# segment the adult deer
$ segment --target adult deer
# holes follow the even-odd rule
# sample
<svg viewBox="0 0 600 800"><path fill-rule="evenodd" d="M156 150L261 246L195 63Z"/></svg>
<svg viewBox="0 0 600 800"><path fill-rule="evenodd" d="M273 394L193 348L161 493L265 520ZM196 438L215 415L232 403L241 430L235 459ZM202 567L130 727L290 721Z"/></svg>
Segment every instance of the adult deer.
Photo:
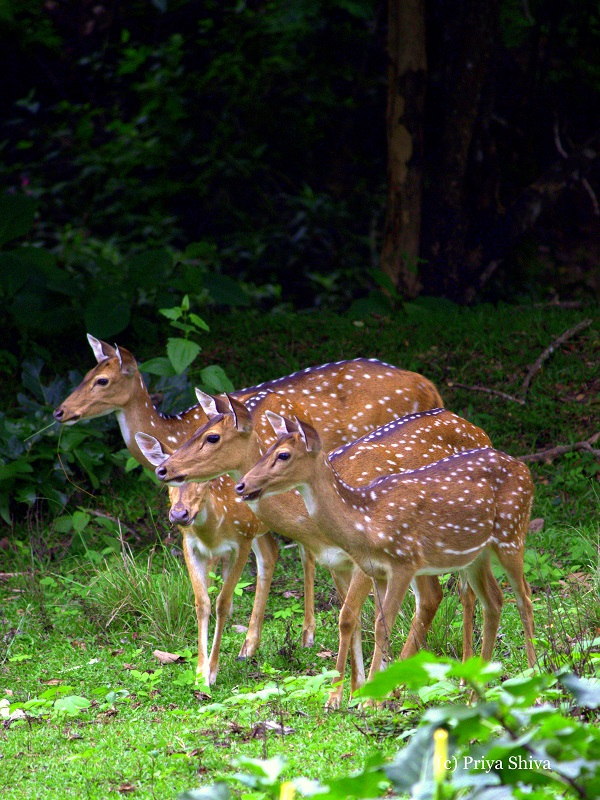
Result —
<svg viewBox="0 0 600 800"><path fill-rule="evenodd" d="M308 414L317 408L317 396L321 411L314 415L327 445L331 448L356 437L359 432L371 430L387 420L413 411L441 406L442 401L433 384L421 375L405 371L373 359L356 359L311 368L234 393L237 398L248 398L263 390L272 389L293 399L298 412ZM82 382L54 412L55 418L63 424L73 424L78 421L115 413L128 450L143 466L152 466L137 444L134 434L139 431L154 436L169 449L183 443L207 418L201 406L197 405L178 415L164 415L154 407L133 355L124 348L113 347L88 334L88 339L98 363L85 376ZM184 538L184 553L188 550L187 563L196 596L199 632L205 630L206 605L203 601L206 589L207 555L198 544L209 534L204 524L200 529L194 521L195 533ZM246 511L236 502L231 479L224 477L210 489L219 493L216 501L226 509L225 529L245 529L247 522ZM302 553L305 575L303 645L310 645L314 640L314 561L310 553ZM254 545L259 575L264 575L265 584L271 580L276 543L269 533L256 538ZM252 655L258 645L256 632L250 627L240 655ZM203 647L199 646L199 672L205 674L208 662L200 663ZM369 390L369 402L364 404L366 386ZM255 601L264 608L262 596Z"/></svg>
<svg viewBox="0 0 600 800"><path fill-rule="evenodd" d="M524 577L524 546L533 497L533 483L526 465L490 447L467 451L407 473L380 477L363 487L351 486L342 479L324 452L319 435L309 424L268 414L279 439L236 486L236 490L246 501L265 503L294 488L300 492L311 516L332 542L349 554L363 571L386 586L383 596L377 598L378 610L375 628L375 648L369 675L370 679L380 668L383 660L390 660L390 632L406 592L414 576L459 571L465 574L485 609L482 657L490 660L499 625L502 597L495 582L490 584L490 553L495 553L515 593L524 630L528 665L534 666L532 606L529 587ZM340 643L336 668L343 675L350 639L354 631L364 589L356 572L348 591L339 619Z"/></svg>
<svg viewBox="0 0 600 800"><path fill-rule="evenodd" d="M445 455L479 445L489 445L489 438L482 430L444 409L439 409L396 420L352 443L343 446L332 454L331 460L347 479L366 484L378 471L388 473L414 467L437 460ZM260 398L250 410L233 398L229 398L230 410L226 412L209 396L197 393L211 421L157 468L156 474L162 480L178 483L193 480L207 480L227 472L236 478L248 470L265 452L274 436L265 414L281 407L283 400L273 393ZM370 589L370 580L361 572L353 579L354 561L337 542L332 542L319 522L311 519L298 495L290 494L283 497L265 497L252 506L255 513L269 528L299 541L330 569L342 602L352 579L361 593L361 601L356 607L357 620L363 602ZM443 595L436 576L420 576L416 581L417 608L403 654L407 657L421 646ZM465 621L462 652L466 658L472 653L472 626L474 594L467 588L462 594ZM353 642L353 663L352 684L355 689L360 680L358 640ZM489 568L486 577L491 585L497 585ZM331 696L329 706L339 705L339 697ZM365 449L373 457L367 462L362 454Z"/></svg>

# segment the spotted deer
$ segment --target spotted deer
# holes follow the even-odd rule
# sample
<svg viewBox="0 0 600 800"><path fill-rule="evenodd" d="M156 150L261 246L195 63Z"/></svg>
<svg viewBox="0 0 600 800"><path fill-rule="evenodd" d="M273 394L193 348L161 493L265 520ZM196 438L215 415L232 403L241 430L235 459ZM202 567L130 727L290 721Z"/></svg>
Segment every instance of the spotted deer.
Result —
<svg viewBox="0 0 600 800"><path fill-rule="evenodd" d="M445 455L479 445L490 445L489 438L482 430L443 408L395 420L354 442L343 446L331 455L332 461L348 480L365 484L377 473L389 473L435 461ZM227 472L237 479L265 453L274 436L265 414L282 407L282 399L272 394L242 404L229 397L229 413L218 407L213 399L198 393L211 421L196 432L193 437L155 470L161 480L179 483L192 480L206 480ZM311 519L298 495L290 494L283 497L266 497L252 506L255 513L269 528L301 542L308 549L312 549L318 561L329 567L342 601L354 571L354 562L343 549L333 545L320 526ZM438 579L434 576L419 576L416 581L417 609L403 653L407 657L420 647L442 598ZM468 587L462 594L465 620L463 653L467 658L472 652L472 626L474 595ZM355 579L365 600L372 582L363 574ZM353 642L353 665L359 663L358 642ZM353 671L352 682L355 688L361 676ZM366 449L372 457L367 463L363 454ZM495 583L491 570L487 576L491 584ZM332 697L329 704L334 707L336 700Z"/></svg>
<svg viewBox="0 0 600 800"><path fill-rule="evenodd" d="M233 393L239 399L249 398L262 390L274 390L293 399L300 413L309 414L315 411L319 401L321 410L314 415L328 448L334 447L397 416L414 411L441 406L442 401L433 384L421 375L402 370L374 359L356 359L311 368ZM115 413L128 450L143 466L152 466L137 445L134 434L139 431L154 436L167 448L175 448L189 438L192 432L208 420L200 404L176 415L164 415L154 407L133 355L124 348L113 347L88 334L88 339L98 363L85 376L82 382L54 412L55 419L64 424L74 424L78 421ZM247 523L246 511L234 501L233 483L224 476L210 489L218 494L216 502L226 509L227 529L244 531ZM308 647L314 640L314 561L310 552L301 552L305 574L303 644ZM264 575L265 583L270 582L269 573L274 568L273 557L277 545L269 533L256 538L254 547L259 575ZM203 576L207 571L200 549L196 547L188 553L187 566L196 592L196 607L207 608L199 597L205 595L206 585ZM250 627L240 655L252 655L258 645L256 632ZM194 520L195 535L187 538L188 544L203 541L205 525L200 532ZM199 646L199 674L210 668L200 662L203 648ZM206 625L203 610L199 616L199 635ZM366 386L369 391L369 403L364 403ZM215 663L212 653L208 663Z"/></svg>
<svg viewBox="0 0 600 800"><path fill-rule="evenodd" d="M382 476L363 487L351 486L341 477L324 452L319 435L310 424L269 413L278 440L236 486L236 491L248 502L264 504L293 489L298 489L311 516L332 542L351 556L364 572L380 582L385 591L377 600L378 610L375 627L375 647L369 675L370 679L381 668L382 662L390 660L390 632L408 587L415 576L456 571L464 573L483 605L485 614L481 657L490 660L495 642L503 598L496 583L490 583L490 554L495 553L515 593L524 630L528 665L534 666L533 613L529 587L524 577L524 546L533 497L533 483L526 465L490 447L466 451L406 473ZM350 640L356 625L365 590L358 572L353 577L339 619L340 643L336 668L343 675Z"/></svg>
<svg viewBox="0 0 600 800"><path fill-rule="evenodd" d="M194 483L179 487L169 487L170 508L169 517L171 522L178 525L182 534L184 558L193 588L198 628L198 656L196 672L208 686L214 684L218 672L221 643L226 621L230 615L233 595L252 549L256 555L257 573L254 602L246 636L238 657L245 658L255 654L260 643L267 600L278 555L278 547L273 537L251 511L237 503L230 509L231 497L230 488L225 481L217 480L209 483ZM209 576L219 558L223 560L223 582L215 604L216 619L210 655L208 651L208 639L211 604L209 589ZM157 464L154 455L158 440L146 434L137 434L142 437L141 448L150 463Z"/></svg>

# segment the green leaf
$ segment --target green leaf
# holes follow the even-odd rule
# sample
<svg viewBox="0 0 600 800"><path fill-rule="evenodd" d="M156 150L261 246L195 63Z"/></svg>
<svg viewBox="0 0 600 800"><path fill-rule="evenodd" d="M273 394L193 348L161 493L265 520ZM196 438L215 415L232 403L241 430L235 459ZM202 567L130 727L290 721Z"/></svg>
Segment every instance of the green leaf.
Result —
<svg viewBox="0 0 600 800"><path fill-rule="evenodd" d="M71 517L66 515L64 516L58 517L54 520L53 525L55 531L61 533L67 533L71 531L73 527L73 521Z"/></svg>
<svg viewBox="0 0 600 800"><path fill-rule="evenodd" d="M171 320L178 320L182 315L182 311L180 307L173 307L167 308L159 309L159 313Z"/></svg>
<svg viewBox="0 0 600 800"><path fill-rule="evenodd" d="M0 481L8 479L20 474L33 472L33 467L24 460L20 459L6 464L0 464Z"/></svg>
<svg viewBox="0 0 600 800"><path fill-rule="evenodd" d="M180 338L169 338L167 344L167 354L176 373L179 374L183 373L188 366L193 362L200 352L201 348L197 343Z"/></svg>
<svg viewBox="0 0 600 800"><path fill-rule="evenodd" d="M128 456L125 466L125 472L128 473L141 466L139 462L132 456Z"/></svg>
<svg viewBox="0 0 600 800"><path fill-rule="evenodd" d="M74 530L78 533L82 533L90 522L91 517L88 513L80 511L76 511L73 515L72 521Z"/></svg>
<svg viewBox="0 0 600 800"><path fill-rule="evenodd" d="M100 482L94 470L95 466L93 459L90 457L89 453L82 449L74 450L75 457L86 473L92 484L93 488L97 489L100 485Z"/></svg>
<svg viewBox="0 0 600 800"><path fill-rule="evenodd" d="M200 372L202 383L217 393L230 392L234 391L234 386L222 368L217 365L211 365L204 368Z"/></svg>
<svg viewBox="0 0 600 800"><path fill-rule="evenodd" d="M486 662L482 658L477 656L469 659L465 662L454 664L448 673L447 677L452 677L462 679L468 682L479 683L486 683L502 674L503 669L502 665L496 662Z"/></svg>
<svg viewBox="0 0 600 800"><path fill-rule="evenodd" d="M197 789L185 791L181 793L177 796L177 800L229 800L230 796L230 790L226 783L217 783Z"/></svg>
<svg viewBox="0 0 600 800"><path fill-rule="evenodd" d="M27 233L33 225L35 216L36 202L33 198L25 195L2 195L0 198L0 246L14 239Z"/></svg>
<svg viewBox="0 0 600 800"><path fill-rule="evenodd" d="M234 760L235 766L248 770L251 775L236 775L245 785L272 785L276 782L284 768L286 763L282 757L278 755L272 758L263 760L244 756L240 756ZM257 784L251 779L255 776L259 780ZM251 778L250 782L246 778Z"/></svg>
<svg viewBox="0 0 600 800"><path fill-rule="evenodd" d="M185 323L177 321L171 321L171 327L185 332L186 333L195 333L196 331L195 326Z"/></svg>
<svg viewBox="0 0 600 800"><path fill-rule="evenodd" d="M139 369L144 372L165 377L172 377L176 374L170 360L165 357L158 357L139 364Z"/></svg>
<svg viewBox="0 0 600 800"><path fill-rule="evenodd" d="M189 295L186 294L183 298L181 303L181 307L182 311L189 311L190 305Z"/></svg>
<svg viewBox="0 0 600 800"><path fill-rule="evenodd" d="M8 525L12 525L12 520L11 518L9 504L10 498L9 494L4 494L0 494L0 516Z"/></svg>
<svg viewBox="0 0 600 800"><path fill-rule="evenodd" d="M426 651L421 651L414 656L403 661L394 662L382 672L377 673L374 678L355 692L354 697L368 697L378 700L382 699L398 687L405 686L409 689L416 690L428 685L435 680L440 680L449 672L451 665Z"/></svg>
<svg viewBox="0 0 600 800"><path fill-rule="evenodd" d="M204 320L194 313L192 311L187 318L193 323L195 327L209 332L210 328Z"/></svg>
<svg viewBox="0 0 600 800"><path fill-rule="evenodd" d="M600 707L600 681L592 679L581 678L573 674L561 676L560 681L565 687L575 698L579 705L591 709L595 709Z"/></svg>
<svg viewBox="0 0 600 800"><path fill-rule="evenodd" d="M90 707L91 703L89 700L80 696L73 695L57 699L54 704L54 711L59 712L63 712L70 716L77 716L81 711Z"/></svg>
<svg viewBox="0 0 600 800"><path fill-rule="evenodd" d="M427 778L432 779L433 733L435 728L431 726L425 726L418 729L406 747L400 751L393 762L384 768L385 773L396 789L402 792L408 791L419 782Z"/></svg>

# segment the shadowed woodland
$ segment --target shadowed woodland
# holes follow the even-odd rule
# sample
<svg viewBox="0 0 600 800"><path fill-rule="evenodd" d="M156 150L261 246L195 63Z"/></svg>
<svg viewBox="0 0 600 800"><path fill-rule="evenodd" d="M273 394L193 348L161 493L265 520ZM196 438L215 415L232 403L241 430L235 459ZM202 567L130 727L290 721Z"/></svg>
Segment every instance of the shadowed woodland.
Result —
<svg viewBox="0 0 600 800"><path fill-rule="evenodd" d="M150 800L293 800L295 794L327 800L383 796L485 800L600 797L599 660L600 561L598 519L600 364L600 8L590 0L388 0L127 0L0 0L0 383L0 795L7 800L105 798L116 792ZM207 449L232 427L246 435L266 424L263 407L292 419L274 424L306 457L321 441L292 418L305 413L315 424L327 401L334 417L339 388L352 411L329 448L394 417L398 368L413 372L402 413L424 412L419 437L439 414L465 441L443 455L492 444L518 484L520 534L509 580L495 561L484 574L491 605L474 613L458 573L430 577L431 595L405 599L394 628L381 624L379 594L345 606L362 627L366 664L386 649L410 658L392 663L351 698L354 661L344 684L332 689L347 640L338 636L339 589L363 553L361 536L329 572L317 565L313 598L293 541L267 533L244 568L253 542L228 528L236 497L198 487L198 513L174 487L162 492L156 475L190 429L208 418ZM189 532L191 512L237 544L220 566ZM283 394L250 400L242 390L267 381ZM425 642L413 636L413 612L425 618L436 601ZM219 631L211 664L203 652L202 628ZM299 371L312 389L291 382L284 391L276 380ZM139 416L119 394L135 382ZM244 531L264 531L245 504ZM321 364L333 374L326 384L306 368ZM470 658L471 638L475 654L493 652L493 664ZM314 617L307 616L304 598L314 599ZM496 518L514 513L511 498ZM384 470L397 468L390 448ZM354 480L367 473L356 459Z"/></svg>

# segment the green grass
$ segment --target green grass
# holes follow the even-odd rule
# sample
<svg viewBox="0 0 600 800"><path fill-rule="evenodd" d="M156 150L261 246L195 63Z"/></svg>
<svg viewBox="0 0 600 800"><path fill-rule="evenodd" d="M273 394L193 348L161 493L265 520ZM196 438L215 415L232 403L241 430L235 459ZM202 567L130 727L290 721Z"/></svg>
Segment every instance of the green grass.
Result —
<svg viewBox="0 0 600 800"><path fill-rule="evenodd" d="M136 798L175 798L180 791L209 783L235 770L233 759L240 754L267 758L281 752L289 761L284 777L303 775L325 781L361 768L374 750L389 759L402 745L425 707L421 699L412 696L413 711L380 710L369 715L354 709L328 715L322 711L323 691L298 697L248 701L207 716L200 712L209 700L196 696L186 680L194 659L160 668L152 650L195 651L195 623L190 589L180 560L168 552L179 540L166 518L166 496L146 479L118 472L91 497L81 491L64 512L97 510L121 520L123 536L135 555L128 570L115 551L116 534L92 518L80 535L61 533L48 518L30 519L17 526L2 547L3 570L23 574L0 581L0 699L23 703L61 685L92 703L73 718L55 713L0 726L0 796L9 800L32 798L107 798L134 785ZM204 350L204 363L221 363L237 387L272 378L304 366L361 355L375 356L427 375L437 383L448 407L484 427L498 447L514 455L588 438L598 430L600 395L600 311L526 310L487 307L460 309L422 304L393 319L350 320L332 315L260 316L248 312L211 319L211 337ZM545 518L544 529L528 537L527 566L534 599L540 668L552 670L565 665L590 676L598 670L591 643L600 630L598 525L600 497L598 462L588 453L575 453L547 465L532 465L537 494L532 516ZM318 569L318 631L315 649L300 649L301 615L275 616L283 608L292 608L301 596L301 575L295 548L281 549L259 657L247 662L235 661L244 634L231 626L247 625L252 599L251 586L236 600L233 617L224 637L218 682L212 691L212 701L222 703L238 691L332 669L337 645L336 609L330 577ZM529 366L552 340L586 316L595 324L555 352L532 381L525 406L448 384L482 385L516 395ZM521 627L512 593L502 583L506 598L495 656L503 665L503 677L512 677L526 668ZM429 646L437 654L461 655L461 621L456 589L450 587L430 633ZM393 634L397 651L410 621L411 601L407 601ZM282 722L294 731L284 736L260 727L266 721ZM372 645L372 608L365 610L365 653ZM167 553L158 547L149 563L148 549L159 541L167 543ZM109 692L127 692L110 707ZM251 566L243 579L253 581Z"/></svg>

